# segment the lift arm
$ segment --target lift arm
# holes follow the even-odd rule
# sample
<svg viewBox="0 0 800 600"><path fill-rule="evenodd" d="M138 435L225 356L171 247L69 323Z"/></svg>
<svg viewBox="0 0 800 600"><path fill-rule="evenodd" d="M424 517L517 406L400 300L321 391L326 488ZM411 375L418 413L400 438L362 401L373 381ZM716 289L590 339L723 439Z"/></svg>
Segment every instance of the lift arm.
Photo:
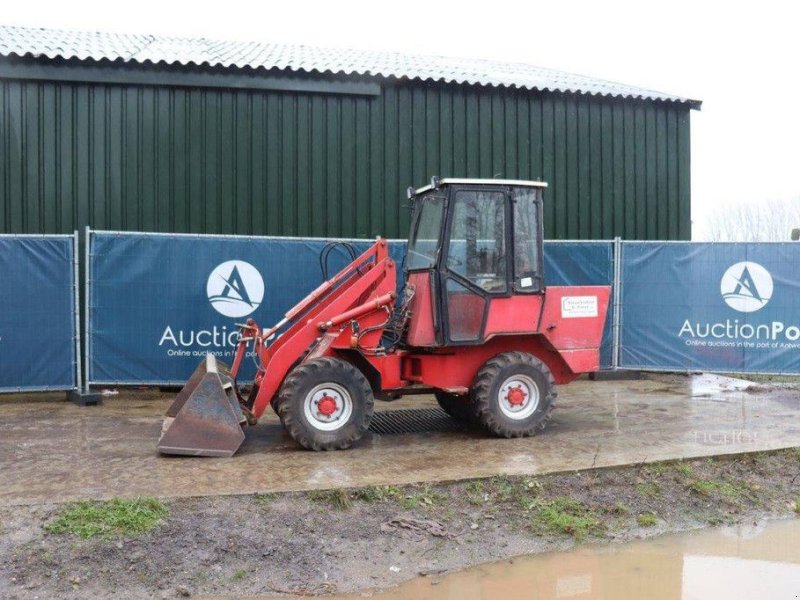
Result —
<svg viewBox="0 0 800 600"><path fill-rule="evenodd" d="M342 336L351 336L351 323L367 317L380 310L392 310L395 298L396 278L395 262L389 257L387 241L379 238L372 246L333 277L322 284L286 313L284 319L271 329L262 332L252 319L244 326L233 364L232 375L236 377L243 358L249 347L249 342L253 341L260 364L254 383L255 396L251 395L252 406L247 406L255 419L260 418L274 397L291 368L303 360L323 338L323 334L338 332ZM268 338L287 326L289 327L269 346Z"/></svg>

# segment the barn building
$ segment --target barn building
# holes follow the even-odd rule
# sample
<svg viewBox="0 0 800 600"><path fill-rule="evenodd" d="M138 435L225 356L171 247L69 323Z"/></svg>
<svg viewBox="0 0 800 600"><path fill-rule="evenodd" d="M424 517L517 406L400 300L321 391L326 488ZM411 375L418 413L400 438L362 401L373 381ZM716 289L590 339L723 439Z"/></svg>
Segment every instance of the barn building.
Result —
<svg viewBox="0 0 800 600"><path fill-rule="evenodd" d="M545 197L545 235L557 239L690 239L690 111L700 107L700 101L524 64L288 45L0 27L0 233L64 233L85 227L114 230L332 237L405 237L409 218L404 194L408 185L424 185L431 176L540 179L550 184Z"/></svg>

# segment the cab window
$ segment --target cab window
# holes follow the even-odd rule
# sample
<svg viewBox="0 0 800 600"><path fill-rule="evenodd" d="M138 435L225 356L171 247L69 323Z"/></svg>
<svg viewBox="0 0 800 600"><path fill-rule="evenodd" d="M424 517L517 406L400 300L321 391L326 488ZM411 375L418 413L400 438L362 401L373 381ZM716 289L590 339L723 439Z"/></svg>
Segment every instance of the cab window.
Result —
<svg viewBox="0 0 800 600"><path fill-rule="evenodd" d="M414 218L415 227L407 248L406 269L410 270L429 269L436 263L436 256L443 216L444 197L429 196L418 200Z"/></svg>
<svg viewBox="0 0 800 600"><path fill-rule="evenodd" d="M514 237L514 287L517 292L533 292L540 291L542 287L542 275L539 271L541 262L540 249L541 228L539 211L539 207L534 190L520 190L514 196L513 205Z"/></svg>
<svg viewBox="0 0 800 600"><path fill-rule="evenodd" d="M486 291L492 293L502 293L507 291L507 254L505 234L506 230L506 193L495 191L457 191L454 196L452 212L452 220L446 265L449 272L460 276Z"/></svg>

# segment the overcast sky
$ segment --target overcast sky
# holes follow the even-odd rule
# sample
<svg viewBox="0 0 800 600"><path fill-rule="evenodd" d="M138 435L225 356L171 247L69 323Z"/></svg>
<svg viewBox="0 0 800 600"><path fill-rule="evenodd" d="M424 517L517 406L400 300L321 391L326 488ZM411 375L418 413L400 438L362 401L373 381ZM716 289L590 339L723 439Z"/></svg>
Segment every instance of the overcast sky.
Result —
<svg viewBox="0 0 800 600"><path fill-rule="evenodd" d="M0 17L2 24L232 39L274 41L518 61L590 75L703 100L702 111L692 113L692 210L696 237L703 237L702 223L709 211L732 202L759 202L769 199L800 199L800 43L797 32L800 14L795 3L764 1L745 4L675 0L670 2L535 2L495 0L478 3L427 0L295 2L177 2L142 0L123 2L33 0L5 2Z"/></svg>

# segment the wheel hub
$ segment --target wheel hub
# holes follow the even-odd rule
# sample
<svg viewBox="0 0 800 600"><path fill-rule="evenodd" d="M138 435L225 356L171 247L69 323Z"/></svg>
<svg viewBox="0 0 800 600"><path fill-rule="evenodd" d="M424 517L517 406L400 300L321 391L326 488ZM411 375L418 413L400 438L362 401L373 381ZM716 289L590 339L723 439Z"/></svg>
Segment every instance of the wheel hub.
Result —
<svg viewBox="0 0 800 600"><path fill-rule="evenodd" d="M525 402L528 395L523 389L521 385L519 386L510 388L508 392L506 397L509 403L513 406L522 406Z"/></svg>
<svg viewBox="0 0 800 600"><path fill-rule="evenodd" d="M318 411L322 416L329 417L334 414L337 408L337 403L335 398L323 393L323 396L319 400L317 406Z"/></svg>
<svg viewBox="0 0 800 600"><path fill-rule="evenodd" d="M497 401L501 412L507 417L514 420L522 420L531 416L539 406L539 388L535 381L527 375L520 373L507 378L502 384L497 395Z"/></svg>
<svg viewBox="0 0 800 600"><path fill-rule="evenodd" d="M313 427L321 431L333 431L339 429L347 423L353 411L353 402L349 393L345 388L337 383L331 382L317 385L307 393L304 403L304 412L307 422Z"/></svg>

